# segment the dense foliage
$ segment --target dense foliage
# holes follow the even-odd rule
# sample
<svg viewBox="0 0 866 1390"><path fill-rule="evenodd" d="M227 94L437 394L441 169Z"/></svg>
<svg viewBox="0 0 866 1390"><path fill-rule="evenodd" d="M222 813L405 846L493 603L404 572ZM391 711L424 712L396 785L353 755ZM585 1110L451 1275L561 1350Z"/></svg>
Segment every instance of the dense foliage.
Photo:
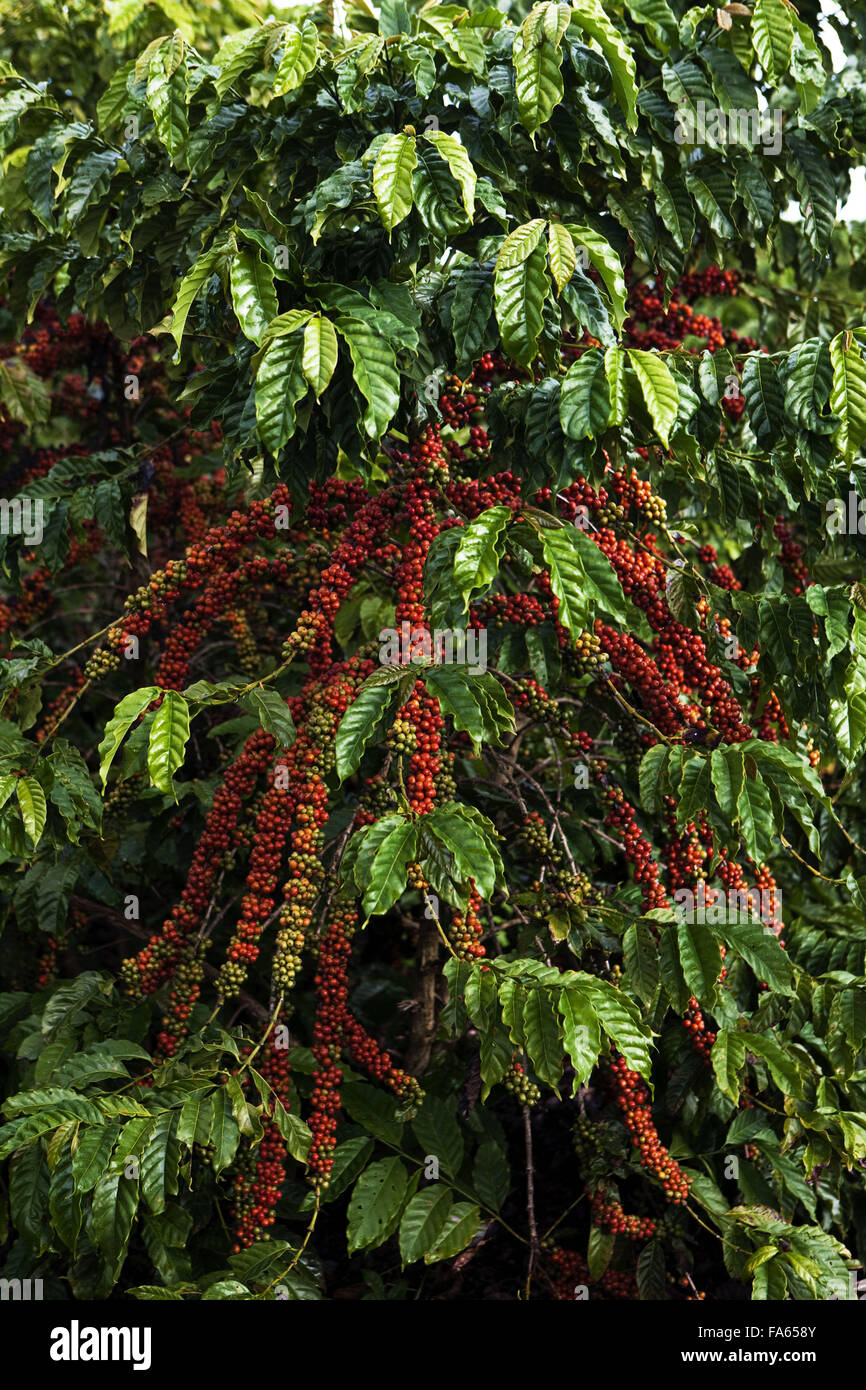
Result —
<svg viewBox="0 0 866 1390"><path fill-rule="evenodd" d="M849 1273L866 1260L866 799L860 761L866 734L866 519L866 329L860 322L862 228L837 221L866 138L857 13L837 33L851 60L834 75L813 6L771 0L685 8L682 0L589 0L480 8L392 0L332 12L82 0L62 8L9 2L0 50L2 438L0 824L6 1076L2 1145L10 1221L3 1272L79 1298L853 1298Z"/></svg>

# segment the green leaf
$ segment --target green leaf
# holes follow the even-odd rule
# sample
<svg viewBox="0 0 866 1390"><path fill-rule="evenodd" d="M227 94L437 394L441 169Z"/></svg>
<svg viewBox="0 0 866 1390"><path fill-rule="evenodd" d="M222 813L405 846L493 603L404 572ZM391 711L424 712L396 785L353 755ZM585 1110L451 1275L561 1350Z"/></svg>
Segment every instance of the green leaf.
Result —
<svg viewBox="0 0 866 1390"><path fill-rule="evenodd" d="M264 445L275 458L295 432L296 424L295 407L307 394L309 388L303 370L304 334L299 329L277 337L268 337L274 326L272 322L263 340L263 351L256 374L255 389L255 405L258 430Z"/></svg>
<svg viewBox="0 0 866 1390"><path fill-rule="evenodd" d="M676 928L672 922L661 927L659 935L658 952L660 974L664 989L674 1009L681 1014L687 1007L690 992L685 980L681 963Z"/></svg>
<svg viewBox="0 0 866 1390"><path fill-rule="evenodd" d="M527 131L532 134L546 122L563 97L563 85L561 72L562 52L558 44L554 44L541 29L527 36L525 24L515 37L513 48L513 59L520 120Z"/></svg>
<svg viewBox="0 0 866 1390"><path fill-rule="evenodd" d="M484 1207L498 1212L507 1198L511 1187L510 1170L506 1154L497 1142L491 1140L483 1143L479 1146L474 1160L472 1174L472 1188Z"/></svg>
<svg viewBox="0 0 866 1390"><path fill-rule="evenodd" d="M641 803L645 811L651 814L658 813L661 807L666 785L666 773L670 750L666 744L654 744L642 757L639 770L639 786Z"/></svg>
<svg viewBox="0 0 866 1390"><path fill-rule="evenodd" d="M99 130L103 133L116 125L124 118L132 103L128 91L128 82L136 63L132 60L117 66L108 85L97 103L97 122Z"/></svg>
<svg viewBox="0 0 866 1390"><path fill-rule="evenodd" d="M379 846L371 867L369 882L363 900L363 907L367 918L387 912L400 897L406 886L406 865L417 857L418 847L418 831L416 823L402 819L390 832Z"/></svg>
<svg viewBox="0 0 866 1390"><path fill-rule="evenodd" d="M454 578L464 603L464 611L468 610L470 598L478 591L482 592L487 589L496 577L505 544L505 529L512 517L512 511L506 507L494 507L484 511L461 531L459 543L454 555Z"/></svg>
<svg viewBox="0 0 866 1390"><path fill-rule="evenodd" d="M461 188L463 203L467 218L471 222L474 216L474 205L477 177L466 149L456 136L442 131L424 131L424 138L434 145L442 159L446 162L451 173Z"/></svg>
<svg viewBox="0 0 866 1390"><path fill-rule="evenodd" d="M685 762L677 791L677 805L676 818L677 826L681 829L696 818L701 810L708 808L711 799L709 760L696 756Z"/></svg>
<svg viewBox="0 0 866 1390"><path fill-rule="evenodd" d="M347 1114L367 1132L391 1147L399 1148L402 1141L402 1124L396 1119L397 1103L393 1096L385 1094L371 1086L358 1082L351 1082L343 1086L343 1103Z"/></svg>
<svg viewBox="0 0 866 1390"><path fill-rule="evenodd" d="M720 1028L712 1049L712 1064L717 1084L723 1093L737 1104L740 1090L739 1076L745 1063L746 1045L746 1035Z"/></svg>
<svg viewBox="0 0 866 1390"><path fill-rule="evenodd" d="M586 578L573 528L564 527L554 530L544 530L541 537L544 559L549 571L551 587L559 603L557 617L560 623L576 635L585 629L589 620Z"/></svg>
<svg viewBox="0 0 866 1390"><path fill-rule="evenodd" d="M710 1003L714 995L716 982L722 967L721 955L718 944L702 923L689 923L681 918L677 924L677 930L680 958L686 983L690 991L700 1003Z"/></svg>
<svg viewBox="0 0 866 1390"><path fill-rule="evenodd" d="M399 133L391 136L385 141L378 153L373 169L372 182L381 221L390 235L394 228L407 217L412 206L412 176L417 164L416 144L414 135Z"/></svg>
<svg viewBox="0 0 866 1390"><path fill-rule="evenodd" d="M627 292L623 267L620 257L604 237L588 225L569 223L568 229L575 243L585 251L592 266L604 284L611 302L616 328L620 331L626 316L626 300Z"/></svg>
<svg viewBox="0 0 866 1390"><path fill-rule="evenodd" d="M785 138L790 168L794 175L800 199L800 209L806 236L817 256L825 255L836 224L837 197L835 179L825 151L812 143L802 134L792 130Z"/></svg>
<svg viewBox="0 0 866 1390"><path fill-rule="evenodd" d="M180 1150L175 1134L176 1116L170 1112L165 1112L157 1117L152 1133L141 1155L140 1164L141 1191L151 1212L158 1213L165 1210L166 1198L178 1194L178 1169Z"/></svg>
<svg viewBox="0 0 866 1390"><path fill-rule="evenodd" d="M239 706L255 717L263 729L274 737L279 748L288 749L294 744L297 732L288 707L283 697L275 690L265 686L260 686L248 691L238 699Z"/></svg>
<svg viewBox="0 0 866 1390"><path fill-rule="evenodd" d="M480 824L460 814L465 808L454 803L437 808L427 819L427 825L454 856L455 869L463 883L474 877L477 890L486 900L492 896L497 877L497 870L501 871L501 864L495 844L483 824L484 818L479 816Z"/></svg>
<svg viewBox="0 0 866 1390"><path fill-rule="evenodd" d="M857 759L866 736L866 693L856 689L852 694L830 701L829 721L830 727L846 767L850 768Z"/></svg>
<svg viewBox="0 0 866 1390"><path fill-rule="evenodd" d="M41 1145L37 1142L14 1154L9 1164L9 1208L13 1225L38 1253L43 1249L48 1235L46 1219L49 1213L49 1170Z"/></svg>
<svg viewBox="0 0 866 1390"><path fill-rule="evenodd" d="M633 54L624 37L613 25L598 0L576 0L572 8L574 21L599 44L610 69L617 99L626 117L626 122L630 131L636 131L638 126L636 101L637 97L636 67Z"/></svg>
<svg viewBox="0 0 866 1390"><path fill-rule="evenodd" d="M598 1017L584 988L567 987L558 992L557 1003L563 1023L563 1041L574 1068L576 1086L586 1083L597 1062L602 1043Z"/></svg>
<svg viewBox="0 0 866 1390"><path fill-rule="evenodd" d="M422 1258L435 1244L442 1232L452 1205L450 1188L435 1184L416 1193L407 1204L400 1222L399 1239L401 1259L404 1267Z"/></svg>
<svg viewBox="0 0 866 1390"><path fill-rule="evenodd" d="M231 1279L223 1279L209 1285L202 1295L202 1301L235 1300L244 1300L251 1297L250 1289L244 1284L237 1280Z"/></svg>
<svg viewBox="0 0 866 1390"><path fill-rule="evenodd" d="M109 1172L101 1177L93 1190L92 1215L89 1234L115 1271L119 1269L125 1255L139 1198L139 1185L137 1180L125 1177L122 1172Z"/></svg>
<svg viewBox="0 0 866 1390"><path fill-rule="evenodd" d="M570 366L562 383L559 406L559 416L562 429L567 438L574 440L599 437L608 426L611 410L611 402L604 354L600 349L592 348L583 352Z"/></svg>
<svg viewBox="0 0 866 1390"><path fill-rule="evenodd" d="M784 399L776 365L763 354L755 353L747 357L742 378L742 389L749 415L749 420L759 446L767 450L777 443L783 431L785 419Z"/></svg>
<svg viewBox="0 0 866 1390"><path fill-rule="evenodd" d="M503 1080L511 1065L513 1057L513 1048L504 1027L498 1022L482 1032L480 1046L480 1066L483 1085L481 1099L486 1100L492 1088Z"/></svg>
<svg viewBox="0 0 866 1390"><path fill-rule="evenodd" d="M176 294L166 331L172 336L179 353L186 322L193 303L204 286L221 263L225 255L225 245L219 241L200 257L182 279Z"/></svg>
<svg viewBox="0 0 866 1390"><path fill-rule="evenodd" d="M685 181L688 190L716 237L723 243L736 235L731 217L734 193L733 176L728 166L713 158L704 158L694 165L686 168Z"/></svg>
<svg viewBox="0 0 866 1390"><path fill-rule="evenodd" d="M547 225L544 219L534 219L517 228L507 236L501 247L496 260L496 272L513 269L525 263L534 251L539 247Z"/></svg>
<svg viewBox="0 0 866 1390"><path fill-rule="evenodd" d="M711 930L750 966L759 982L765 982L776 994L793 994L791 961L773 933L761 921L753 922L745 920L729 921L720 924L710 923Z"/></svg>
<svg viewBox="0 0 866 1390"><path fill-rule="evenodd" d="M157 136L173 160L177 160L188 137L187 96L188 73L184 60L184 41L179 33L163 40L152 59L149 68L146 89L147 104L153 115Z"/></svg>
<svg viewBox="0 0 866 1390"><path fill-rule="evenodd" d="M635 610L630 609L617 574L609 559L591 537L578 526L567 532L578 553L584 574L585 586L590 600L595 600L603 611L617 622L627 624L630 618L636 617Z"/></svg>
<svg viewBox="0 0 866 1390"><path fill-rule="evenodd" d="M643 921L629 924L623 937L623 958L629 981L635 992L644 1003L649 1005L654 998L659 985L658 949L651 932Z"/></svg>
<svg viewBox="0 0 866 1390"><path fill-rule="evenodd" d="M590 1229L588 1245L587 1261L589 1276L593 1282L597 1282L608 1268L615 1244L615 1235L610 1232L605 1232L593 1224Z"/></svg>
<svg viewBox="0 0 866 1390"><path fill-rule="evenodd" d="M400 1158L393 1156L374 1163L360 1176L354 1187L348 1209L347 1237L349 1254L381 1245L397 1228L404 1206L409 1185L406 1169Z"/></svg>
<svg viewBox="0 0 866 1390"><path fill-rule="evenodd" d="M313 311L309 309L293 309L277 316L268 325L263 337L260 349L251 360L256 375L267 346L275 339L292 335L303 329L313 315Z"/></svg>
<svg viewBox="0 0 866 1390"><path fill-rule="evenodd" d="M724 817L732 824L736 822L738 815L738 804L745 776L742 750L734 746L723 748L717 748L712 751L710 759L710 773L718 806Z"/></svg>
<svg viewBox="0 0 866 1390"><path fill-rule="evenodd" d="M302 361L304 375L318 400L331 381L338 360L338 347L336 333L333 326L329 320L320 316L315 316L308 321L304 330L304 343Z"/></svg>
<svg viewBox="0 0 866 1390"><path fill-rule="evenodd" d="M589 990L591 1001L604 1030L611 1038L631 1069L639 1071L642 1076L649 1077L651 1068L649 1027L643 1022L637 1007L629 997L608 982L592 976L581 976L584 986Z"/></svg>
<svg viewBox="0 0 866 1390"><path fill-rule="evenodd" d="M665 362L656 353L630 348L629 359L639 381L644 399L655 429L665 448L669 447L669 433L677 417L678 409L678 398L676 382Z"/></svg>
<svg viewBox="0 0 866 1390"><path fill-rule="evenodd" d="M54 1166L50 1180L48 1204L53 1227L70 1250L75 1252L82 1221L82 1195L76 1188L71 1147L65 1144Z"/></svg>
<svg viewBox="0 0 866 1390"><path fill-rule="evenodd" d="M752 16L751 31L753 45L756 56L770 82L777 86L788 76L794 36L790 12L782 0L756 0Z"/></svg>
<svg viewBox="0 0 866 1390"><path fill-rule="evenodd" d="M362 690L347 709L337 730L335 741L336 773L341 782L357 771L366 747L383 726L387 715L395 701L397 693L395 685L376 685Z"/></svg>
<svg viewBox="0 0 866 1390"><path fill-rule="evenodd" d="M231 35L222 42L213 59L213 63L220 70L213 83L220 99L227 93L241 75L258 65L269 37L268 27L256 25L242 30Z"/></svg>
<svg viewBox="0 0 866 1390"><path fill-rule="evenodd" d="M100 759L100 774L103 788L105 787L111 763L127 731L160 693L159 688L150 686L131 692L116 705L114 714L107 724L103 738L98 747Z"/></svg>
<svg viewBox="0 0 866 1390"><path fill-rule="evenodd" d="M664 178L654 180L652 185L656 203L660 217L671 234L678 249L687 254L690 252L695 235L695 219L694 208L684 181L679 177L666 174Z"/></svg>
<svg viewBox="0 0 866 1390"><path fill-rule="evenodd" d="M341 315L336 324L337 330L347 343L353 363L355 383L368 405L363 417L364 427L369 438L377 439L384 433L397 411L400 403L400 380L393 348L374 323L347 315Z"/></svg>
<svg viewBox="0 0 866 1390"><path fill-rule="evenodd" d="M190 730L189 707L181 692L169 690L165 694L161 705L155 714L150 729L148 748L148 767L151 783L164 793L174 795L173 775L183 763Z"/></svg>
<svg viewBox="0 0 866 1390"><path fill-rule="evenodd" d="M833 427L833 420L822 413L824 406L830 398L833 379L833 368L828 344L820 339L812 337L796 348L785 386L785 409L788 416L800 429L824 432Z"/></svg>
<svg viewBox="0 0 866 1390"><path fill-rule="evenodd" d="M118 1136L119 1131L116 1124L102 1128L92 1127L83 1128L79 1133L77 1145L72 1155L72 1166L76 1190L82 1193L90 1192L106 1170Z"/></svg>
<svg viewBox="0 0 866 1390"><path fill-rule="evenodd" d="M576 267L576 250L570 231L560 222L549 222L548 227L548 250L551 272L558 292L561 292L571 279Z"/></svg>
<svg viewBox="0 0 866 1390"><path fill-rule="evenodd" d="M10 417L30 425L46 421L49 416L51 405L49 384L34 372L21 357L11 357L0 362L0 402Z"/></svg>
<svg viewBox="0 0 866 1390"><path fill-rule="evenodd" d="M305 18L299 27L295 25L288 25L282 39L283 55L274 77L273 91L276 96L283 95L296 89L317 64L317 31L315 26Z"/></svg>
<svg viewBox="0 0 866 1390"><path fill-rule="evenodd" d="M35 777L29 775L17 780L16 795L24 827L35 849L41 838L47 818L47 807L45 795L42 787Z"/></svg>
<svg viewBox="0 0 866 1390"><path fill-rule="evenodd" d="M4 806L17 787L18 779L14 774L7 774L0 777L0 807Z"/></svg>
<svg viewBox="0 0 866 1390"><path fill-rule="evenodd" d="M745 776L737 804L740 828L747 852L755 864L759 865L767 858L773 847L774 826L769 790L760 777L752 778Z"/></svg>
<svg viewBox="0 0 866 1390"><path fill-rule="evenodd" d="M412 1121L412 1128L426 1156L436 1156L441 1167L452 1178L457 1178L463 1161L464 1144L460 1128L450 1105L436 1096L428 1094Z"/></svg>
<svg viewBox="0 0 866 1390"><path fill-rule="evenodd" d="M803 1096L803 1085L796 1065L778 1040L770 1033L750 1034L744 1035L747 1050L756 1054L766 1062L774 1080L783 1094L799 1098Z"/></svg>
<svg viewBox="0 0 866 1390"><path fill-rule="evenodd" d="M231 262L230 277L233 307L243 332L248 339L260 346L269 325L278 314L278 302L274 279L274 266L262 260L259 249L245 247L237 251Z"/></svg>
<svg viewBox="0 0 866 1390"><path fill-rule="evenodd" d="M205 1092L191 1096L184 1102L179 1114L176 1134L178 1142L188 1148L192 1148L193 1144L207 1145L210 1141L210 1134L213 1115L213 1106L210 1092Z"/></svg>
<svg viewBox="0 0 866 1390"><path fill-rule="evenodd" d="M424 670L424 679L429 692L437 697L442 713L453 718L455 730L467 732L475 744L481 744L488 732L485 703L482 689L478 682L469 679L463 669L447 666L435 666Z"/></svg>
<svg viewBox="0 0 866 1390"><path fill-rule="evenodd" d="M290 1155L299 1163L306 1163L312 1141L312 1132L307 1124L288 1110L284 1104L275 1097L273 1119Z"/></svg>
<svg viewBox="0 0 866 1390"><path fill-rule="evenodd" d="M223 1088L215 1090L212 1097L213 1113L210 1141L214 1146L210 1156L215 1175L221 1173L234 1159L240 1140L240 1131L232 1112L231 1100Z"/></svg>
<svg viewBox="0 0 866 1390"><path fill-rule="evenodd" d="M529 254L512 264L510 259L518 253L516 248L509 249L509 237L502 247L495 272L494 295L496 314L501 336L503 352L520 365L526 366L536 357L538 340L543 327L543 306L550 288L547 270L547 258L544 246L537 244ZM544 222L539 222L537 226L544 228ZM511 235L516 237L522 228Z"/></svg>
<svg viewBox="0 0 866 1390"><path fill-rule="evenodd" d="M860 343L850 333L841 332L831 340L829 348L833 376L830 400L831 410L840 422L835 438L841 452L849 463L861 451L866 437L866 363Z"/></svg>
<svg viewBox="0 0 866 1390"><path fill-rule="evenodd" d="M422 144L418 149L418 164L413 176L413 195L416 208L424 225L437 241L447 243L455 236L466 229L467 219L461 196L461 190L447 163L436 148Z"/></svg>
<svg viewBox="0 0 866 1390"><path fill-rule="evenodd" d="M661 1240L657 1238L650 1241L639 1254L636 1267L636 1277L639 1299L643 1301L657 1301L666 1299L667 1287L666 1271L663 1244Z"/></svg>
<svg viewBox="0 0 866 1390"><path fill-rule="evenodd" d="M563 1050L562 1031L554 1004L548 994L540 986L529 990L524 1010L524 1027L525 1049L539 1079L556 1089L562 1077Z"/></svg>
<svg viewBox="0 0 866 1390"><path fill-rule="evenodd" d="M467 1202L459 1202L454 1204L447 1216L442 1232L435 1244L424 1256L426 1265L442 1260L453 1258L469 1245L480 1229L481 1219L477 1206Z"/></svg>
<svg viewBox="0 0 866 1390"><path fill-rule="evenodd" d="M453 276L454 292L451 304L451 330L454 342L457 371L462 371L477 359L487 340L487 330L494 306L493 275L490 263L464 266L455 271Z"/></svg>

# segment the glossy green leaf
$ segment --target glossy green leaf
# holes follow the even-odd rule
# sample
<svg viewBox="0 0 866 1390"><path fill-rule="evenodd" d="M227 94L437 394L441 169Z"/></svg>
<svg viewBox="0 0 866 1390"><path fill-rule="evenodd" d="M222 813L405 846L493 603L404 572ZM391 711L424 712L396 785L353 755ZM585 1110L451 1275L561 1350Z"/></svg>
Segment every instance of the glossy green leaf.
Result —
<svg viewBox="0 0 866 1390"><path fill-rule="evenodd" d="M164 793L174 795L173 776L183 763L190 730L189 706L180 692L170 690L165 692L163 700L151 723L148 746L148 767L151 783Z"/></svg>
<svg viewBox="0 0 866 1390"><path fill-rule="evenodd" d="M379 150L373 170L373 187L382 223L390 234L397 225L407 217L412 206L412 176L417 163L415 135L400 133L389 137Z"/></svg>
<svg viewBox="0 0 866 1390"><path fill-rule="evenodd" d="M139 717L160 694L159 688L150 686L134 691L119 701L112 717L107 723L104 736L97 749L100 759L100 776L104 789L112 761L125 735Z"/></svg>
<svg viewBox="0 0 866 1390"><path fill-rule="evenodd" d="M233 306L244 334L253 342L260 346L268 326L277 315L278 303L274 280L274 268L262 259L257 248L245 247L237 252L231 261L230 278Z"/></svg>
<svg viewBox="0 0 866 1390"><path fill-rule="evenodd" d="M348 1208L347 1238L349 1252L378 1247L397 1229L403 1211L409 1187L407 1171L401 1159L393 1155L369 1166L356 1182Z"/></svg>
<svg viewBox="0 0 866 1390"><path fill-rule="evenodd" d="M510 509L505 507L493 507L482 512L461 531L459 544L454 555L454 578L464 603L464 611L468 610L469 602L476 592L486 590L496 577L505 543L504 533L512 515Z"/></svg>

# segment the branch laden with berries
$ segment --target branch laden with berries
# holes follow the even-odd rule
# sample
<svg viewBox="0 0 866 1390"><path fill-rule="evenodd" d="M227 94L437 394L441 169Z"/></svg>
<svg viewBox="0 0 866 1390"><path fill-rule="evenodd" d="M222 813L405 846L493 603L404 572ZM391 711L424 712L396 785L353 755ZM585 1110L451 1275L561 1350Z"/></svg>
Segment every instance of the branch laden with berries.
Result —
<svg viewBox="0 0 866 1390"><path fill-rule="evenodd" d="M857 501L866 481L866 329L856 304L862 231L835 220L866 135L866 84L832 75L811 8L770 0L716 10L578 1L471 10L388 0L349 10L347 39L313 16L227 11L223 28L152 2L129 19L87 4L68 21L100 36L96 86L39 83L15 23L0 53L0 138L4 153L0 418L5 470L0 533L0 880L4 901L2 1031L11 1071L0 1136L12 1215L3 1271L81 1298L331 1298L365 1284L367 1297L710 1298L733 1279L759 1299L850 1297L866 1208L866 830L860 761L866 732L866 544ZM778 115L779 143L683 135L684 116L698 105Z"/></svg>

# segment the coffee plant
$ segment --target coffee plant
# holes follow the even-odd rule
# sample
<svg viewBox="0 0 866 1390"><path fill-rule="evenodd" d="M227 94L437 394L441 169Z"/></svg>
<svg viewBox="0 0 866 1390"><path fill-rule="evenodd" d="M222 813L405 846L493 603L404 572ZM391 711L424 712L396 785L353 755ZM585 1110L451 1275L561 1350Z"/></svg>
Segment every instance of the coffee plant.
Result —
<svg viewBox="0 0 866 1390"><path fill-rule="evenodd" d="M862 226L839 216L866 145L860 11L837 18L835 72L817 4L770 0L686 8L685 0L556 0L469 7L402 0L332 9L81 0L59 8L8 0L0 52L2 170L0 824L3 972L5 1278L40 1277L53 1299L853 1299L866 1250L866 862L866 340Z"/></svg>

